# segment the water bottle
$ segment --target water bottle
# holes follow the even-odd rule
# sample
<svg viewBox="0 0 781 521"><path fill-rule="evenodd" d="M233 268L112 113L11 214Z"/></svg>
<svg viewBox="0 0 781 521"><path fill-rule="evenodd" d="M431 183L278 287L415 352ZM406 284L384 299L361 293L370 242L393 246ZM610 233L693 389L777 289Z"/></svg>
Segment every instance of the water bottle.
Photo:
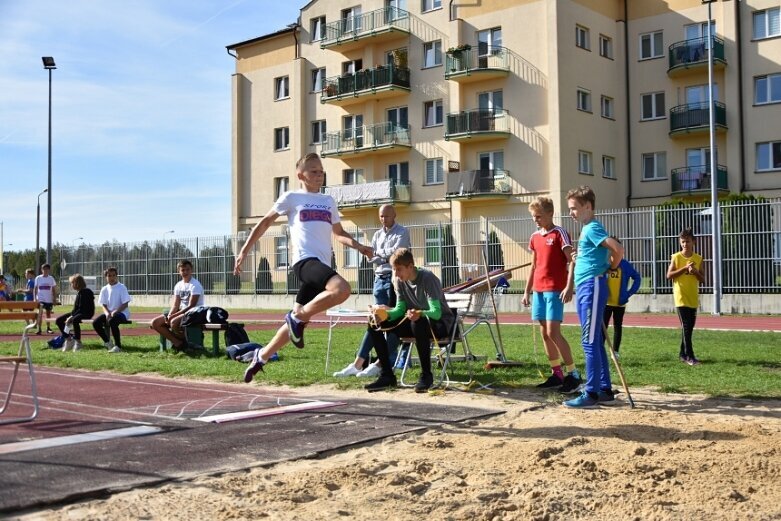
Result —
<svg viewBox="0 0 781 521"><path fill-rule="evenodd" d="M69 336L71 332L71 328L70 325L65 325L63 332L65 336Z"/></svg>

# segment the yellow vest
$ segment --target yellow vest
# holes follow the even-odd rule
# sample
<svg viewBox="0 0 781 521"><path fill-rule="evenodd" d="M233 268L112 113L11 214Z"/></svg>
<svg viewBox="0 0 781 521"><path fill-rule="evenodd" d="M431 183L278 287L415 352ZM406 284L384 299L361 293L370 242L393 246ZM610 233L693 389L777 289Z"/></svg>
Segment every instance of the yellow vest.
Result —
<svg viewBox="0 0 781 521"><path fill-rule="evenodd" d="M685 273L673 279L673 291L675 307L683 307L698 308L699 281L693 274ZM702 258L699 254L694 253L688 258L683 256L682 252L678 252L672 255L672 262L676 270L683 268L691 261L697 270L701 270Z"/></svg>
<svg viewBox="0 0 781 521"><path fill-rule="evenodd" d="M607 305L616 307L620 307L618 303L621 289L621 283L622 271L619 267L616 271L608 270L607 274L608 294Z"/></svg>

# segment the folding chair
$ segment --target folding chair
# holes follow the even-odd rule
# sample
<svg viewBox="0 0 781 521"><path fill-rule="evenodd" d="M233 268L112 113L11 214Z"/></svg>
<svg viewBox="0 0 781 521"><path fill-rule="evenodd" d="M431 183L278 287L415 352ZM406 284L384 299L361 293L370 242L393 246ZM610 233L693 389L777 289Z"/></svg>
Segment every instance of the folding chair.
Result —
<svg viewBox="0 0 781 521"><path fill-rule="evenodd" d="M39 410L39 406L28 332L36 327L37 311L37 303L26 301L11 301L7 302L0 302L0 321L32 320L32 323L24 327L17 356L10 356L0 355L0 362L13 365L13 370L7 391L0 407L0 425L4 424L19 423L31 421L37 417ZM2 415L6 412L12 397L19 368L21 364L26 364L31 384L32 412L31 416L2 418Z"/></svg>

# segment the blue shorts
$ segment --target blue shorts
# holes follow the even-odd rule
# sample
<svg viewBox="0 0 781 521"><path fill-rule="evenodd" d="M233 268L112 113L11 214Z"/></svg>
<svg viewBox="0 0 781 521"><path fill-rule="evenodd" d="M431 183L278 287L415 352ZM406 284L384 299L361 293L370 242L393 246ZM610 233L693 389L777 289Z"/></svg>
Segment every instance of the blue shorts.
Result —
<svg viewBox="0 0 781 521"><path fill-rule="evenodd" d="M563 322L564 303L560 300L560 292L552 291L539 292L535 291L532 298L532 319L536 321L544 320L549 321L554 321Z"/></svg>

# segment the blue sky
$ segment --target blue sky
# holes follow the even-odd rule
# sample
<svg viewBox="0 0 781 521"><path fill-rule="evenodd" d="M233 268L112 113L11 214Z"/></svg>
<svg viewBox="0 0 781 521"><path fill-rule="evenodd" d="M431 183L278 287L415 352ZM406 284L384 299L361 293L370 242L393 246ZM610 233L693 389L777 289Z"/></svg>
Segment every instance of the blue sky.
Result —
<svg viewBox="0 0 781 521"><path fill-rule="evenodd" d="M265 0L0 0L0 205L5 251L35 248L37 195L47 186L48 72L43 69L41 56L53 56L58 68L52 72L52 193L52 242L67 244L152 240L229 234L230 230L231 136L231 75L236 64L224 46L274 32L297 20L302 3ZM41 199L41 247L46 245L47 194Z"/></svg>

